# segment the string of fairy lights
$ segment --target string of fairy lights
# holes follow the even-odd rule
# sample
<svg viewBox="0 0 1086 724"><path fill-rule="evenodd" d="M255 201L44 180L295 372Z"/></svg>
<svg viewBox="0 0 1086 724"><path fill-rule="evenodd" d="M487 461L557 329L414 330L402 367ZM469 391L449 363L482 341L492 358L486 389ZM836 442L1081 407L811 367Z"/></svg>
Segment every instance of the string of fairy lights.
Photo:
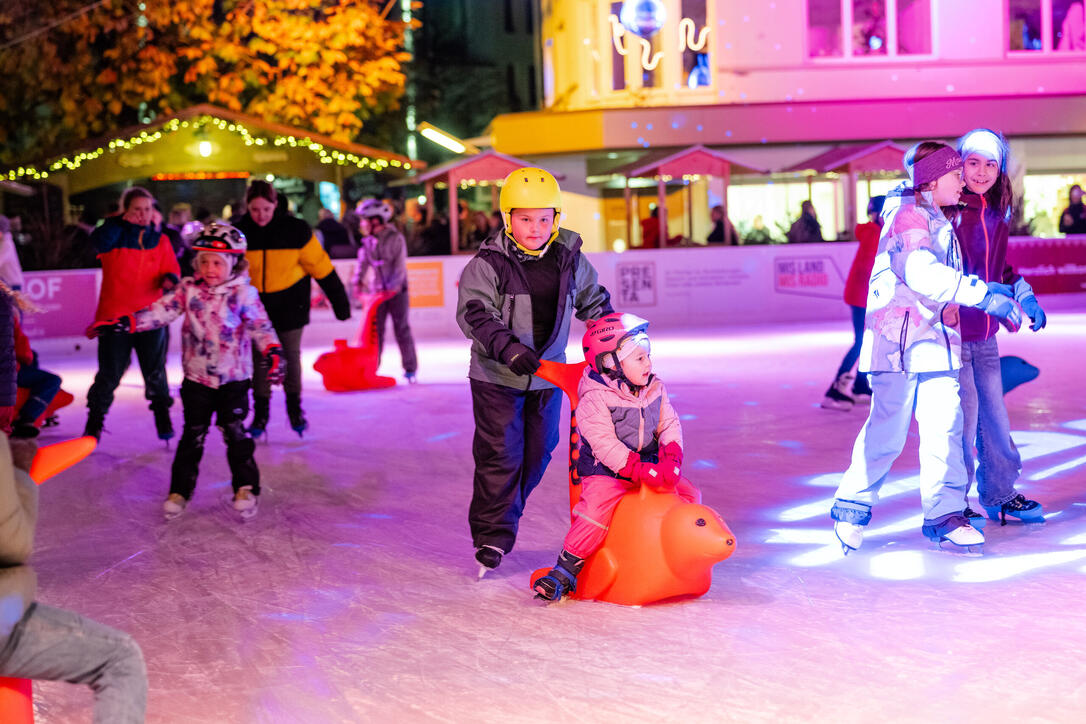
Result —
<svg viewBox="0 0 1086 724"><path fill-rule="evenodd" d="M241 123L208 115L190 120L172 119L155 131L144 131L127 138L117 138L95 149L83 151L54 160L43 169L30 165L20 166L0 175L10 181L22 180L42 180L48 178L50 173L77 169L85 163L98 159L105 154L132 150L158 141L168 134L184 129L198 130L210 126L242 136L246 146L271 146L307 149L316 155L322 164L353 165L360 169L369 169L380 172L390 167L411 169L413 164L396 159L374 158L328 148L308 137L276 134L272 139L254 135Z"/></svg>

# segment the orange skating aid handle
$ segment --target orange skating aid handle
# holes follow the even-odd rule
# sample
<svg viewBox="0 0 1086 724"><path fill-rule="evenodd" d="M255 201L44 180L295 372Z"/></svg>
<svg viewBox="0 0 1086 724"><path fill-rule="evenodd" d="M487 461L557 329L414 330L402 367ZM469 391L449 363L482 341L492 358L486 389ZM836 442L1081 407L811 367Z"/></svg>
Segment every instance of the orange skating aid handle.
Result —
<svg viewBox="0 0 1086 724"><path fill-rule="evenodd" d="M96 448L97 440L91 436L82 437L42 447L38 451L31 465L30 477L39 484L77 463L87 457Z"/></svg>
<svg viewBox="0 0 1086 724"><path fill-rule="evenodd" d="M6 724L33 724L32 684L31 680L4 677L0 677L0 720Z"/></svg>
<svg viewBox="0 0 1086 724"><path fill-rule="evenodd" d="M576 409L579 403L578 386L587 362L582 362L573 364L542 360L540 366L535 375L562 389L569 399L571 411L569 446L569 488L571 519L573 509L580 498L580 482L576 467L577 459L579 455L579 435L577 431Z"/></svg>

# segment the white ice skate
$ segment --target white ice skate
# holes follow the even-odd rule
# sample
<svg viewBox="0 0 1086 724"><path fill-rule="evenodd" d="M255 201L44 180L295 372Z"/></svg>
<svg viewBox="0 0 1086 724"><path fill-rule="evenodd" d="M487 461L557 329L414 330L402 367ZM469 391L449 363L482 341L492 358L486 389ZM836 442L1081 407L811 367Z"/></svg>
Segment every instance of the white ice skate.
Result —
<svg viewBox="0 0 1086 724"><path fill-rule="evenodd" d="M836 521L834 527L834 532L842 547L843 554L847 556L850 553L859 549L863 542L864 526L842 521Z"/></svg>
<svg viewBox="0 0 1086 724"><path fill-rule="evenodd" d="M233 509L238 512L243 520L248 520L255 516L257 512L259 499L252 491L252 486L243 486L236 493L233 500Z"/></svg>
<svg viewBox="0 0 1086 724"><path fill-rule="evenodd" d="M177 517L183 513L187 504L186 500L182 495L175 493L171 493L163 504L163 511L166 519L171 520Z"/></svg>
<svg viewBox="0 0 1086 724"><path fill-rule="evenodd" d="M969 524L964 524L944 534L940 539L931 539L939 549L952 553L974 557L981 556L985 539L981 532ZM949 547L944 545L949 543Z"/></svg>

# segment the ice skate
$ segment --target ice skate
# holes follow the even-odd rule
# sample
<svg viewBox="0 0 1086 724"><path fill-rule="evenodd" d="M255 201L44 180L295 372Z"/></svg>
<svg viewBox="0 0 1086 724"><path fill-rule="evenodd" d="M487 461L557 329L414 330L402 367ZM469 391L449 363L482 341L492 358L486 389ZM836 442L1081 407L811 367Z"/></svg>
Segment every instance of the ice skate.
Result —
<svg viewBox="0 0 1086 724"><path fill-rule="evenodd" d="M838 499L834 503L831 512L831 518L835 521L834 532L842 547L843 554L847 556L850 553L859 549L863 541L863 530L871 519L871 510L869 505L855 501Z"/></svg>
<svg viewBox="0 0 1086 724"><path fill-rule="evenodd" d="M983 530L987 522L985 518L974 510L967 506L963 512L963 517L965 517L968 523L978 530Z"/></svg>
<svg viewBox="0 0 1086 724"><path fill-rule="evenodd" d="M859 549L863 542L864 526L844 521L836 521L834 527L834 532L842 547L843 554L846 555Z"/></svg>
<svg viewBox="0 0 1086 724"><path fill-rule="evenodd" d="M170 404L157 402L149 406L153 413L157 435L161 440L165 441L167 449L169 448L169 440L175 436L175 433L170 416L169 411Z"/></svg>
<svg viewBox="0 0 1086 724"><path fill-rule="evenodd" d="M172 492L164 502L162 507L166 519L171 520L177 517L183 513L187 505L187 501L182 495Z"/></svg>
<svg viewBox="0 0 1086 724"><path fill-rule="evenodd" d="M550 602L557 601L576 591L576 578L584 564L584 559L578 557L563 550L559 556L555 566L548 573L532 582L532 589L536 594L536 598Z"/></svg>
<svg viewBox="0 0 1086 724"><path fill-rule="evenodd" d="M104 427L104 414L92 411L88 413L88 418L83 431L83 436L89 436L93 437L100 442Z"/></svg>
<svg viewBox="0 0 1086 724"><path fill-rule="evenodd" d="M486 573L497 568L500 564L504 553L501 549L495 546L485 544L475 549L475 558L479 565L478 578L482 579Z"/></svg>
<svg viewBox="0 0 1086 724"><path fill-rule="evenodd" d="M252 486L242 486L236 493L233 499L233 509L238 512L243 520L247 520L253 518L257 512L259 498L252 491Z"/></svg>
<svg viewBox="0 0 1086 724"><path fill-rule="evenodd" d="M851 391L851 395L856 405L868 405L871 403L872 391L866 374L862 373L857 375Z"/></svg>
<svg viewBox="0 0 1086 724"><path fill-rule="evenodd" d="M270 412L270 398L258 396L254 394L253 403L253 417L248 430L249 434L254 440L266 435L266 430Z"/></svg>
<svg viewBox="0 0 1086 724"><path fill-rule="evenodd" d="M942 533L932 531L933 526L924 526L924 532L934 544L936 549L956 554L977 557L982 555L985 539L981 532L966 522L964 517L958 517L952 521L960 523Z"/></svg>
<svg viewBox="0 0 1086 724"><path fill-rule="evenodd" d="M406 381L409 385L413 385L418 383L417 374L414 372L406 372L404 376Z"/></svg>
<svg viewBox="0 0 1086 724"><path fill-rule="evenodd" d="M846 373L839 376L827 390L824 398L821 403L821 407L825 409L835 409L843 411L848 411L854 406L854 400L848 393L853 379L852 375Z"/></svg>
<svg viewBox="0 0 1086 724"><path fill-rule="evenodd" d="M999 520L1002 527L1007 524L1007 515L1017 519L1022 522L1031 524L1044 523L1043 508L1040 503L1026 498L1021 493L1016 493L1015 497L1000 506L983 506L990 520Z"/></svg>
<svg viewBox="0 0 1086 724"><path fill-rule="evenodd" d="M305 417L301 405L300 396L294 395L288 395L286 403L287 407L287 411L291 428L301 437L308 427L308 423Z"/></svg>

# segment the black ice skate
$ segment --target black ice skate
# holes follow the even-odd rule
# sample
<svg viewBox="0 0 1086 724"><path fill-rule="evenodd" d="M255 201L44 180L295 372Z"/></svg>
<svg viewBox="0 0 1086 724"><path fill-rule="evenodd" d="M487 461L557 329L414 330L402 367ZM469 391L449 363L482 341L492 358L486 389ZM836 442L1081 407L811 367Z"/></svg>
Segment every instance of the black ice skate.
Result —
<svg viewBox="0 0 1086 724"><path fill-rule="evenodd" d="M296 395L288 395L286 401L287 411L291 428L301 437L308 427L308 423L304 415L301 405L300 396Z"/></svg>
<svg viewBox="0 0 1086 724"><path fill-rule="evenodd" d="M169 448L169 440L175 436L175 432L172 423L169 412L171 402L156 402L151 403L150 408L153 412L156 430L158 437L166 443L166 447Z"/></svg>
<svg viewBox="0 0 1086 724"><path fill-rule="evenodd" d="M853 378L851 374L846 373L837 377L837 378L826 391L824 399L821 403L821 407L825 409L835 409L844 411L848 411L854 406L854 402L853 398L849 396L848 391L851 387Z"/></svg>
<svg viewBox="0 0 1086 724"><path fill-rule="evenodd" d="M253 417L248 430L251 437L255 439L265 435L270 413L270 398L259 396L254 394L253 403Z"/></svg>
<svg viewBox="0 0 1086 724"><path fill-rule="evenodd" d="M478 573L478 578L482 579L486 573L497 568L500 564L505 551L495 546L485 544L475 549L475 558L480 566Z"/></svg>

